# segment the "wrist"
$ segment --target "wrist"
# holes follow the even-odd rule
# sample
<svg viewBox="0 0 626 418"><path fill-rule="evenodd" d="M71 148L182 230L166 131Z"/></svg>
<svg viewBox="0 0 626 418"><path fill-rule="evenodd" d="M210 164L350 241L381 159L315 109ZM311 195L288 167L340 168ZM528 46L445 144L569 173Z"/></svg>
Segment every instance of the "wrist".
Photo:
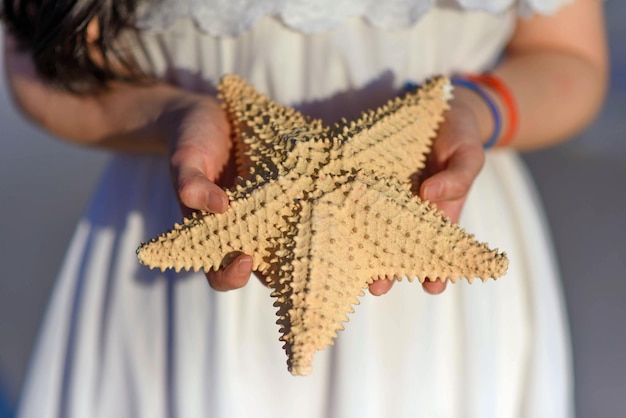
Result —
<svg viewBox="0 0 626 418"><path fill-rule="evenodd" d="M469 75L452 79L460 101L473 109L479 124L481 136L483 138L485 150L496 146L501 147L507 146L514 140L517 133L519 115L516 101L511 92L504 82L496 76L488 74L476 75Z"/></svg>
<svg viewBox="0 0 626 418"><path fill-rule="evenodd" d="M477 124L481 139L483 144L485 144L493 134L495 126L494 119L492 113L484 99L480 97L477 93L466 87L455 85L454 88L454 97L451 103L452 109L460 109L464 112L471 114Z"/></svg>
<svg viewBox="0 0 626 418"><path fill-rule="evenodd" d="M212 96L193 93L177 87L165 85L162 92L162 99L153 115L153 123L158 133L159 139L162 143L165 150L171 155L177 147L183 125L190 123L189 119L194 119L194 115L209 115L214 114L216 110L221 110L221 107L216 98Z"/></svg>

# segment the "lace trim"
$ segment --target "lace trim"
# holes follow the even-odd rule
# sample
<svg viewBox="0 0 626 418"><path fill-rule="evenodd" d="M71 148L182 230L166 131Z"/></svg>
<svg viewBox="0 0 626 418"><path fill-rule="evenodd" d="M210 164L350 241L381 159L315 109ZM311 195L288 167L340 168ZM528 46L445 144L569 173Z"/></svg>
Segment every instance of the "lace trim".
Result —
<svg viewBox="0 0 626 418"><path fill-rule="evenodd" d="M494 14L501 13L515 6L521 15L529 15L533 13L552 14L561 6L573 0L387 0L383 1L377 0L142 0L138 10L138 24L141 29L162 30L171 26L179 19L185 18L192 19L200 30L207 34L217 36L236 36L248 30L263 16L275 16L289 27L304 33L318 33L327 31L339 26L347 19L353 17L361 17L374 26L389 30L407 28L416 22L434 6L451 7L468 10L483 11Z"/></svg>

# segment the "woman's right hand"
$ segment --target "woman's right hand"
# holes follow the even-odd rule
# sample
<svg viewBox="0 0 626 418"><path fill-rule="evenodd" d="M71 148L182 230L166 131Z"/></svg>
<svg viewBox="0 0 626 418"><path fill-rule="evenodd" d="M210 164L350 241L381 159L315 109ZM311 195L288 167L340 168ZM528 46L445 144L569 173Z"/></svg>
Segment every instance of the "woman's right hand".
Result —
<svg viewBox="0 0 626 418"><path fill-rule="evenodd" d="M218 184L218 180L228 183L234 174L225 172L228 166L232 146L230 126L226 115L219 102L211 96L184 93L179 97L169 103L157 122L165 127L169 144L172 181L185 216L189 216L194 210L202 210L213 213L223 213L229 208L228 196ZM206 276L211 287L219 291L226 291L243 287L247 283L252 271L252 256L243 254L237 257L223 270L207 272Z"/></svg>

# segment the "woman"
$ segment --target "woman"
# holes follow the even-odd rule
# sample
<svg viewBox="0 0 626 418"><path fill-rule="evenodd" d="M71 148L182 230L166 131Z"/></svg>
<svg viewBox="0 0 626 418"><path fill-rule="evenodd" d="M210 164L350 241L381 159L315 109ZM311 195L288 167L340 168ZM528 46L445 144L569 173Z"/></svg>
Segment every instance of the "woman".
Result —
<svg viewBox="0 0 626 418"><path fill-rule="evenodd" d="M50 305L22 399L22 417L296 416L561 417L573 414L567 328L552 253L534 193L515 152L558 143L584 127L598 110L604 94L607 68L601 1L531 1L433 2L416 0L379 4L347 0L322 2L276 1L220 3L208 0L181 4L172 0L128 2L4 1L5 20L10 33L5 47L9 80L17 105L30 117L61 138L116 151L90 207L78 227ZM458 221L479 238L507 251L512 263L505 279L479 284L432 282L420 293L415 285L379 280L369 290L382 298L365 297L334 347L317 355L313 376L295 380L285 370L268 290L250 278L251 257L242 255L224 271L206 276L212 289L231 293L211 292L197 275L152 273L138 264L133 253L138 243L161 232L180 218L179 208L223 212L229 204L218 179L230 155L229 126L213 91L221 75L235 71L277 101L331 121L377 106L400 91L407 80L418 81L435 74L488 73L495 75L515 101L481 79L467 87L459 86L435 143L420 194ZM484 153L483 142L496 142L502 146ZM495 129L495 119L503 121L504 129ZM519 127L511 129L518 111Z"/></svg>

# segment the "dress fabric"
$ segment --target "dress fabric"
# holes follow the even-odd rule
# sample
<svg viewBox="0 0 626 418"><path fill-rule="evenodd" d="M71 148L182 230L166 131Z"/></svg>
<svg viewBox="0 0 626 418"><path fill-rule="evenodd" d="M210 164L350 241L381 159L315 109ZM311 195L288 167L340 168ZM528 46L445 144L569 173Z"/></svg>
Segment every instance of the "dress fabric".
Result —
<svg viewBox="0 0 626 418"><path fill-rule="evenodd" d="M366 294L332 347L316 354L312 375L294 378L288 373L269 290L253 279L244 289L225 293L211 291L202 274L151 271L138 263L134 252L140 243L168 229L181 218L164 157L120 155L113 157L75 234L53 294L25 386L19 416L24 418L73 417L159 418L172 417L461 417L465 418L566 417L573 415L571 362L566 318L550 238L531 182L516 154L505 149L488 152L486 164L472 189L460 223L481 240L506 251L511 261L508 274L497 281L467 283L461 280L436 297L425 294L418 283L399 282L382 298ZM237 37L214 37L201 32L189 18L143 32L140 42L143 63L159 77L196 91L213 92L221 74L235 71L277 101L299 107L303 112L332 121L380 104L398 92L406 80L419 81L432 74L484 70L493 65L511 33L516 11L512 8L498 15L434 6L413 26L395 31L384 30L360 17L349 17L332 30L313 35L294 30L275 17L263 16Z"/></svg>
<svg viewBox="0 0 626 418"><path fill-rule="evenodd" d="M407 29L433 8L440 7L481 11L491 13L501 13L509 9L515 9L522 15L529 15L534 12L551 13L570 0L389 0L382 2L378 0L267 0L262 1L252 0L144 0L139 3L138 22L140 27L155 29L164 29L175 23L180 18L190 18L200 30L208 34L220 36L236 36L249 29L263 16L273 15L286 25L301 32L310 33L320 33L337 27L350 17L359 16L377 27L389 30Z"/></svg>

